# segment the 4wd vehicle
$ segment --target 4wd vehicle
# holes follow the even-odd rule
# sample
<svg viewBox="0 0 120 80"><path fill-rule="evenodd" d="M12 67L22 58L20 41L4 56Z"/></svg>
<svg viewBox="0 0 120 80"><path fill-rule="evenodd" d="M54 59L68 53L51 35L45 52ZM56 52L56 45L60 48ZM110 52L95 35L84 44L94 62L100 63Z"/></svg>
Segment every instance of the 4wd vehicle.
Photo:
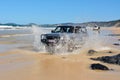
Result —
<svg viewBox="0 0 120 80"><path fill-rule="evenodd" d="M51 31L51 33L47 34L42 34L41 37L41 42L45 45L46 51L51 52L49 53L62 52L64 51L65 52L67 51L72 52L72 51L82 47L83 43L84 44L87 37L87 31L86 27L76 26L57 26L56 29Z"/></svg>

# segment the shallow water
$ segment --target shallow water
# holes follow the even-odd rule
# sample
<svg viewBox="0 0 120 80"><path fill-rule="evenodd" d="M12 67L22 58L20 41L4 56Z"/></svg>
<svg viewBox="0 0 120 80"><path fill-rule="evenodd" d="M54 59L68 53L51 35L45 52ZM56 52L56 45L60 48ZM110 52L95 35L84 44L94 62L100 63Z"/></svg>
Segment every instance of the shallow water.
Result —
<svg viewBox="0 0 120 80"><path fill-rule="evenodd" d="M0 53L14 49L15 49L19 47L24 45L18 44L0 44Z"/></svg>
<svg viewBox="0 0 120 80"><path fill-rule="evenodd" d="M4 52L15 48L15 49L20 47L24 47L26 49L27 48L28 50L28 47L33 47L36 45L34 44L39 44L40 40L40 36L42 33L46 33L51 31L51 28L44 28L34 27L30 29L15 30L0 30L0 52Z"/></svg>
<svg viewBox="0 0 120 80"><path fill-rule="evenodd" d="M30 28L26 29L17 29L19 30L15 29L10 29L6 30L8 29L0 30L0 35L6 35L19 34L28 34L32 33Z"/></svg>

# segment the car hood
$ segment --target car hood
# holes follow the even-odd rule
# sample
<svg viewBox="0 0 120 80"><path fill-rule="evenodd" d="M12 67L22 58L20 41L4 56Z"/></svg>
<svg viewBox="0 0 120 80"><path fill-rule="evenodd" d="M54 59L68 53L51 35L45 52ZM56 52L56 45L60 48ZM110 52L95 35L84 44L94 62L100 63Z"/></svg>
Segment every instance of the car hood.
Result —
<svg viewBox="0 0 120 80"><path fill-rule="evenodd" d="M58 33L51 33L47 34L43 34L43 35L48 36L52 36L59 37L61 35Z"/></svg>

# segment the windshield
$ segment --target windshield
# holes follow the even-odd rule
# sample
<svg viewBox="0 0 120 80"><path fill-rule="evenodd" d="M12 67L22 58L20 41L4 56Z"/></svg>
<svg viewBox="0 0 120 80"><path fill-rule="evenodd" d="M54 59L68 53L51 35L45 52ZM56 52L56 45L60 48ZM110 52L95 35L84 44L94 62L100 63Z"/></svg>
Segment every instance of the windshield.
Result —
<svg viewBox="0 0 120 80"><path fill-rule="evenodd" d="M56 33L60 32L65 33L73 33L74 29L74 27L72 26L59 26L53 31Z"/></svg>

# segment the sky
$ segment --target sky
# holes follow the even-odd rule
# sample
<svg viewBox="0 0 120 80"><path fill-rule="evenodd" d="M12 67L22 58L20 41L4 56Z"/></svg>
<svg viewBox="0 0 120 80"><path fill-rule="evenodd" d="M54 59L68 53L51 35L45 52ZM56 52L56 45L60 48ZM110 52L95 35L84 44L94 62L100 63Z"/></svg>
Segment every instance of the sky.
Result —
<svg viewBox="0 0 120 80"><path fill-rule="evenodd" d="M49 24L64 23L69 22L78 23L94 21L108 21L120 19L120 0L0 0L0 23L9 23L26 24L30 23L45 24Z"/></svg>

